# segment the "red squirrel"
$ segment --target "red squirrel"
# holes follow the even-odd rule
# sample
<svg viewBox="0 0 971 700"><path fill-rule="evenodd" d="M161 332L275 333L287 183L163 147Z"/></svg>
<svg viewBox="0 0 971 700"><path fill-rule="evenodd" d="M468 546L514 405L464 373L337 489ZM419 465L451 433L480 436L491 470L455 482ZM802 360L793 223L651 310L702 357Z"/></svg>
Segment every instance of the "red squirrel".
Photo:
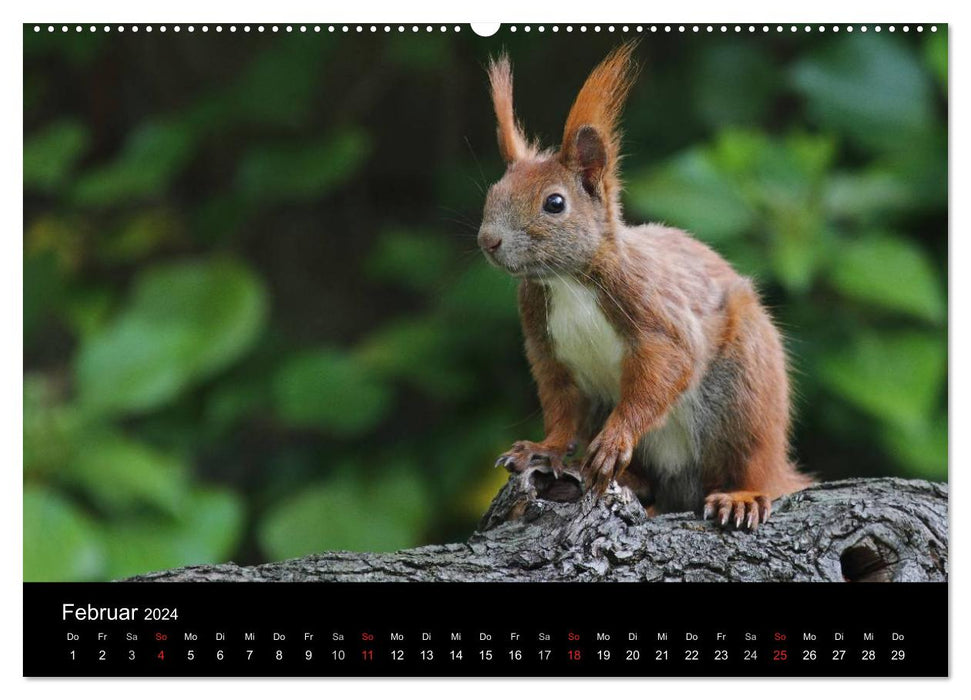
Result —
<svg viewBox="0 0 971 700"><path fill-rule="evenodd" d="M692 510L724 527L753 530L770 516L771 500L806 487L813 481L795 468L788 455L789 399L786 359L780 335L750 282L711 249L680 230L657 224L629 226L622 220L619 116L637 72L631 42L614 49L589 75L569 112L560 149L541 150L526 138L513 110L511 63L504 54L492 60L488 69L501 155L507 166L504 176L488 190L478 242L489 262L519 278L519 304L526 354L537 386L546 434L542 442L518 441L496 463L517 472L536 462L547 462L558 476L579 443L588 443L581 469L586 484L602 495L613 480L630 487L654 514Z"/></svg>

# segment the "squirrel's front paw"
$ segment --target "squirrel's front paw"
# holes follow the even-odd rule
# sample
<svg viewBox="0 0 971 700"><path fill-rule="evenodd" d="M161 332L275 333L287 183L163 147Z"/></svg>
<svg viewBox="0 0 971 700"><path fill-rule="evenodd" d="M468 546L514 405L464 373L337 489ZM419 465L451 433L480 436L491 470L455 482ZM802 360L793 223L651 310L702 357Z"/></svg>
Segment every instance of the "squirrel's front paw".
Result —
<svg viewBox="0 0 971 700"><path fill-rule="evenodd" d="M565 459L570 456L576 447L572 445L560 448L548 446L542 443L537 443L529 441L516 441L510 450L500 456L494 466L501 466L512 472L518 473L523 471L532 464L536 463L545 464L552 468L555 475L559 475L565 467Z"/></svg>
<svg viewBox="0 0 971 700"><path fill-rule="evenodd" d="M606 491L611 482L619 478L631 461L635 442L633 438L623 432L605 428L588 447L584 468L592 487L597 493L602 494Z"/></svg>

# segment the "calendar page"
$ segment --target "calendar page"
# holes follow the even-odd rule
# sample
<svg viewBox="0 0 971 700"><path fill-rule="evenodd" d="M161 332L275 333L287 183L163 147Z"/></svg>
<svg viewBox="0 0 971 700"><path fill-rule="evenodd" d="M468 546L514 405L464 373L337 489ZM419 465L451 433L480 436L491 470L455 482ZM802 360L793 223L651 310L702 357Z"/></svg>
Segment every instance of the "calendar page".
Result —
<svg viewBox="0 0 971 700"><path fill-rule="evenodd" d="M598 24L28 23L23 26L23 568L25 676L631 676L948 676L948 24L673 24L630 21Z"/></svg>

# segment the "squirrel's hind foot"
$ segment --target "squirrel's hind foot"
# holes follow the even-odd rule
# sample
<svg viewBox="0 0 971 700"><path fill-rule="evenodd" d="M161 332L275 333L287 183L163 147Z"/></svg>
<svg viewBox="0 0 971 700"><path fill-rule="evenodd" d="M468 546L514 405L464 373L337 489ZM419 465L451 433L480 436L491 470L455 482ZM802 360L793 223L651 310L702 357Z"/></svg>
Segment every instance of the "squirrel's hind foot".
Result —
<svg viewBox="0 0 971 700"><path fill-rule="evenodd" d="M752 491L714 492L706 497L703 514L703 520L712 519L719 527L726 528L742 529L753 531L762 523L766 522L771 512L771 502L767 496L761 493Z"/></svg>

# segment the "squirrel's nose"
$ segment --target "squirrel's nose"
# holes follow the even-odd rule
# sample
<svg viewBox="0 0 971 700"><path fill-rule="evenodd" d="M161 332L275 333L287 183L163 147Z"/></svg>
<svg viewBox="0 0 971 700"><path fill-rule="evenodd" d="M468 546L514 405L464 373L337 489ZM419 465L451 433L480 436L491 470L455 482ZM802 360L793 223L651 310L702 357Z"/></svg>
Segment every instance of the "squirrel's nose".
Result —
<svg viewBox="0 0 971 700"><path fill-rule="evenodd" d="M486 228L480 230L478 238L480 247L484 250L493 253L498 250L502 243L502 237L498 232L493 229L484 229Z"/></svg>

